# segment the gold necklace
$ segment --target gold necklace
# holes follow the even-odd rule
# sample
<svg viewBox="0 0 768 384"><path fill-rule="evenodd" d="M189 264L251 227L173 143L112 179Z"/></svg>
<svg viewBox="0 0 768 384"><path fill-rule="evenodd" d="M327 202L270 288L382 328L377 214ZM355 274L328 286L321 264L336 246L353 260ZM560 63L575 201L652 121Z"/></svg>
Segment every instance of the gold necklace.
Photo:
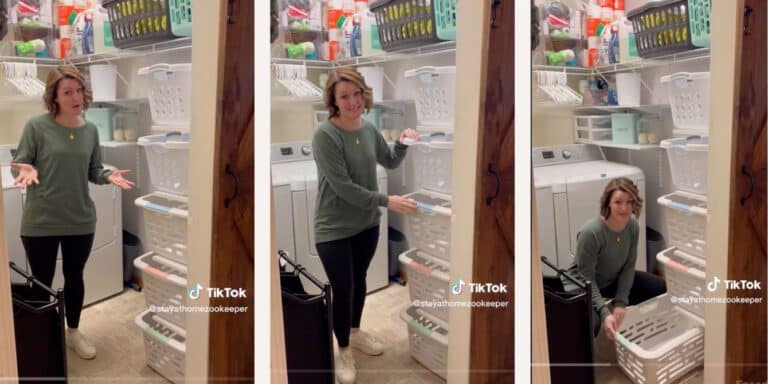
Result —
<svg viewBox="0 0 768 384"><path fill-rule="evenodd" d="M359 137L356 136L355 141L355 143L359 145L360 144Z"/></svg>
<svg viewBox="0 0 768 384"><path fill-rule="evenodd" d="M74 132L70 132L69 137L70 140L74 140L75 139L75 135Z"/></svg>

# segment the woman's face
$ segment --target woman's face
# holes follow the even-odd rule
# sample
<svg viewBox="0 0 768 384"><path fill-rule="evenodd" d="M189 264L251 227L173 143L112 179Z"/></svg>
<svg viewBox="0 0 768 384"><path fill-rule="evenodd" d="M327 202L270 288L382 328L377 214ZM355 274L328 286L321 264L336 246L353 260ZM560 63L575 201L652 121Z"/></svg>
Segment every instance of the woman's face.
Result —
<svg viewBox="0 0 768 384"><path fill-rule="evenodd" d="M615 219L619 219L623 221L628 221L633 213L632 209L633 207L634 201L630 194L620 190L617 190L612 193L609 204L610 212L609 218L612 215Z"/></svg>
<svg viewBox="0 0 768 384"><path fill-rule="evenodd" d="M340 116L344 119L355 119L361 116L365 108L365 102L362 89L353 83L348 81L338 81L335 86L335 102L340 111Z"/></svg>
<svg viewBox="0 0 768 384"><path fill-rule="evenodd" d="M69 78L64 78L59 83L56 100L59 114L62 114L72 116L80 115L82 113L84 101L84 89L79 81Z"/></svg>

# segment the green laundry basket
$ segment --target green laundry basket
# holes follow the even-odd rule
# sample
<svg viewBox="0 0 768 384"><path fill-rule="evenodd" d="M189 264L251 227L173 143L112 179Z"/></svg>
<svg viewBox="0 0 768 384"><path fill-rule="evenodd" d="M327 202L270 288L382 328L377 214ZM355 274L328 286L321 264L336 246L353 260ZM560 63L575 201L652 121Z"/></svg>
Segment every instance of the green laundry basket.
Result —
<svg viewBox="0 0 768 384"><path fill-rule="evenodd" d="M458 0L435 0L434 6L435 8L435 21L437 36L443 40L456 40L456 9Z"/></svg>
<svg viewBox="0 0 768 384"><path fill-rule="evenodd" d="M124 49L173 39L177 37L191 36L191 0L103 0L103 6L107 11L109 18L114 43L117 48Z"/></svg>
<svg viewBox="0 0 768 384"><path fill-rule="evenodd" d="M711 0L688 0L690 20L690 28L692 43L698 47L710 47L710 26Z"/></svg>

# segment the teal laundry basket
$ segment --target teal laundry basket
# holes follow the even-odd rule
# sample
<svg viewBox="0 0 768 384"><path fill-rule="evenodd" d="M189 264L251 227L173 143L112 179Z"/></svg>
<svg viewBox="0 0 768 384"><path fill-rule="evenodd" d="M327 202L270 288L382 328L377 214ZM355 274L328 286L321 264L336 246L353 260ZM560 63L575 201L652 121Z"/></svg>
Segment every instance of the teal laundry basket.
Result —
<svg viewBox="0 0 768 384"><path fill-rule="evenodd" d="M446 40L456 40L456 12L458 0L435 0L434 8L435 12L435 18L436 32L439 39Z"/></svg>
<svg viewBox="0 0 768 384"><path fill-rule="evenodd" d="M693 45L700 47L710 47L710 26L711 4L711 0L688 0L691 38Z"/></svg>

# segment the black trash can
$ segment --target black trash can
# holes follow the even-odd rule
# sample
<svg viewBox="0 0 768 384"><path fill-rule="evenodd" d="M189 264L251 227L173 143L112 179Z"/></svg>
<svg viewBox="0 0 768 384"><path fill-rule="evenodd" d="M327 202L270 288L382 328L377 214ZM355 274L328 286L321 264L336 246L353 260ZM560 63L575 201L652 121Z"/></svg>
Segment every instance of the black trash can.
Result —
<svg viewBox="0 0 768 384"><path fill-rule="evenodd" d="M390 278L399 274L399 261L398 259L399 255L408 250L408 244L405 235L392 227L388 227L388 240L389 274Z"/></svg>
<svg viewBox="0 0 768 384"><path fill-rule="evenodd" d="M284 260L294 268L292 272L281 271L280 275L286 357L287 375L289 384L315 383L320 384L331 384L335 383L333 348L331 298L330 285L321 283L307 272L301 266L294 265L286 256ZM299 275L304 275L312 283L321 288L321 294L307 294Z"/></svg>
<svg viewBox="0 0 768 384"><path fill-rule="evenodd" d="M17 365L20 382L67 382L66 347L64 329L64 305L63 294L61 290L55 292L13 267L10 267L25 277L31 284L12 284L11 288L12 296Z"/></svg>
<svg viewBox="0 0 768 384"><path fill-rule="evenodd" d="M665 241L662 235L649 227L647 227L646 234L646 262L647 272L654 274L657 272L657 262L656 255L666 249Z"/></svg>
<svg viewBox="0 0 768 384"><path fill-rule="evenodd" d="M127 231L123 231L123 263L124 267L123 272L123 280L126 286L134 286L134 266L133 261L141 254L140 239L136 236Z"/></svg>

